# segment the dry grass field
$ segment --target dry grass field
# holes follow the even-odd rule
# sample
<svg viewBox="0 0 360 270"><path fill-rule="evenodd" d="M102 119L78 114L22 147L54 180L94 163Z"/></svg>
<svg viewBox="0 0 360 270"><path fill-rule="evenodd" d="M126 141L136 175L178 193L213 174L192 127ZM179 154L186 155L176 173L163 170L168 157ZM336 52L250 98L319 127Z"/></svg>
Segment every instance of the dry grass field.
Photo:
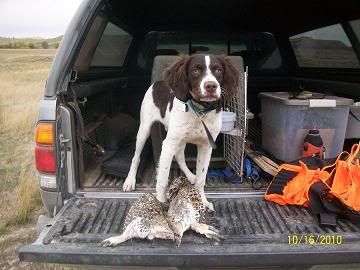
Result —
<svg viewBox="0 0 360 270"><path fill-rule="evenodd" d="M1 151L0 160L0 269L70 269L51 265L19 263L17 257L16 250L21 246L34 240L36 236L36 217L43 212L33 160L33 142L34 130L37 117L38 105L44 90L45 83L56 50L50 49L45 50L29 49L0 49L0 147Z"/></svg>
<svg viewBox="0 0 360 270"><path fill-rule="evenodd" d="M0 164L0 188L2 195L0 199L0 232L6 230L7 226L25 223L29 219L32 211L40 205L40 199L37 187L37 182L35 177L33 161L33 140L34 130L37 114L38 104L42 95L45 81L47 77L55 51L53 50L0 50L0 147L1 151Z"/></svg>

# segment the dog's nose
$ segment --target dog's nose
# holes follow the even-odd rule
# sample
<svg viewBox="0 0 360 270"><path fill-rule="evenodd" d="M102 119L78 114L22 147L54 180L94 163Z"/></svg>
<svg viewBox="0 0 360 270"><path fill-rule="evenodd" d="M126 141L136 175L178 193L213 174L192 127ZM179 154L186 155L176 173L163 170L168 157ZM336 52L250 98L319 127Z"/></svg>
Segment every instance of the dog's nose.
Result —
<svg viewBox="0 0 360 270"><path fill-rule="evenodd" d="M215 92L216 88L217 90L217 86L216 82L212 81L208 81L204 83L204 86L206 91L211 93Z"/></svg>

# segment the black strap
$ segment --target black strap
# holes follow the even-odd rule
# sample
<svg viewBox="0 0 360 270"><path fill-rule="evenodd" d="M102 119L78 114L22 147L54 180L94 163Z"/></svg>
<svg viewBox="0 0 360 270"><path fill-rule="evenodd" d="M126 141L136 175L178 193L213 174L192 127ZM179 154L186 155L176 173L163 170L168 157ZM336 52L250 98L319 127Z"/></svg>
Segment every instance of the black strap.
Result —
<svg viewBox="0 0 360 270"><path fill-rule="evenodd" d="M82 140L86 140L87 139L85 133L85 127L81 111L78 105L77 97L75 92L73 88L70 87L71 91L72 91L73 103L74 104L73 108L75 112L77 120L78 120L79 126L80 136Z"/></svg>
<svg viewBox="0 0 360 270"><path fill-rule="evenodd" d="M281 169L274 177L270 184L267 190L266 194L276 194L283 195L283 191L285 187L297 174L296 172L290 171L283 169Z"/></svg>
<svg viewBox="0 0 360 270"><path fill-rule="evenodd" d="M336 226L336 218L345 218L351 220L353 223L360 224L360 213L353 210L348 207L341 202L337 197L331 196L332 198L330 199L329 188L321 181L315 183L310 187L309 192L309 208L312 213L319 218L320 225L334 227Z"/></svg>
<svg viewBox="0 0 360 270"><path fill-rule="evenodd" d="M208 128L202 118L205 114L215 109L216 108L212 108L208 110L204 107L206 109L201 109L194 105L196 104L192 103L195 102L203 106L205 105L201 104L197 101L190 99L185 103L185 111L188 111L188 107L190 107L193 111L199 118L203 125L210 144L213 149L216 149L217 147L213 138Z"/></svg>
<svg viewBox="0 0 360 270"><path fill-rule="evenodd" d="M71 88L73 100L73 106L72 106L75 112L76 117L79 124L78 128L80 141L81 141L93 148L95 152L102 155L105 154L105 149L100 145L96 143L92 142L88 135L85 132L85 126L81 111L79 107L77 99L76 94L73 88Z"/></svg>
<svg viewBox="0 0 360 270"><path fill-rule="evenodd" d="M321 181L315 183L310 187L308 195L309 197L309 208L313 215L317 217L320 225L323 226L328 227L332 227L332 228L336 227L336 221L337 217L335 213L332 212L325 208L322 197L325 193L329 192L329 190L327 186Z"/></svg>
<svg viewBox="0 0 360 270"><path fill-rule="evenodd" d="M350 208L341 202L338 198L334 197L330 200L327 197L328 193L327 193L322 196L322 202L326 210L333 213L336 213L339 218L341 218L348 219L354 223L359 224L360 224L360 212L358 212Z"/></svg>
<svg viewBox="0 0 360 270"><path fill-rule="evenodd" d="M356 120L360 122L360 119L351 111L349 111L349 114Z"/></svg>
<svg viewBox="0 0 360 270"><path fill-rule="evenodd" d="M210 144L213 149L216 149L217 147L213 138L208 128L203 120L201 116L197 111L193 109L194 113L198 116L200 120L203 125L204 128ZM186 106L188 105L186 104L185 104Z"/></svg>
<svg viewBox="0 0 360 270"><path fill-rule="evenodd" d="M84 169L83 148L83 147L82 143L84 139L84 124L81 112L77 102L76 94L74 90L70 87L73 97L73 103L69 104L73 109L74 110L77 124L76 125L76 136L77 136L76 140L78 149L79 165L79 170L80 178L83 178Z"/></svg>
<svg viewBox="0 0 360 270"><path fill-rule="evenodd" d="M205 123L202 119L200 119L203 125L205 130L210 144L213 149L216 149L217 147L213 138L210 132Z"/></svg>

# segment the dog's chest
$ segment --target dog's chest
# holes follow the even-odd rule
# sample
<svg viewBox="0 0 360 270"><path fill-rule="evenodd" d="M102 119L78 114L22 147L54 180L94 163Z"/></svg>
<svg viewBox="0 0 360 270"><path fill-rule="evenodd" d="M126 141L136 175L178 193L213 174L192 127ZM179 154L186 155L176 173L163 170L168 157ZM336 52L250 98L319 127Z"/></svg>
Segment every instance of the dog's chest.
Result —
<svg viewBox="0 0 360 270"><path fill-rule="evenodd" d="M194 111L190 110L184 110L183 104L174 104L174 107L169 116L168 121L168 134L174 139L180 140L186 143L201 144L205 144L209 142L209 140L204 127L200 119L202 119L209 130L214 139L218 136L221 128L221 112L217 113L215 111L211 111L203 117L200 118Z"/></svg>

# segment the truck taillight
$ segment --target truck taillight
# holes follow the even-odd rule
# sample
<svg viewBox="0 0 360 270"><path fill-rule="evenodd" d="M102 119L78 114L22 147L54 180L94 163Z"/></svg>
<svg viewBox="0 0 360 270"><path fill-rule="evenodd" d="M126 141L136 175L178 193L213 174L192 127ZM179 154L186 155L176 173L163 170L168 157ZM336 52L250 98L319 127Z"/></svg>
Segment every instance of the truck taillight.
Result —
<svg viewBox="0 0 360 270"><path fill-rule="evenodd" d="M42 173L53 174L56 172L56 160L54 140L54 127L53 123L39 123L36 128L35 137L36 146L35 147L35 162L37 170Z"/></svg>
<svg viewBox="0 0 360 270"><path fill-rule="evenodd" d="M39 172L46 173L55 173L56 171L55 158L55 152L53 147L41 146L36 145L35 150L35 157L36 167Z"/></svg>
<svg viewBox="0 0 360 270"><path fill-rule="evenodd" d="M41 145L53 145L54 143L54 135L53 124L51 123L39 123L36 128L35 137L36 144Z"/></svg>

